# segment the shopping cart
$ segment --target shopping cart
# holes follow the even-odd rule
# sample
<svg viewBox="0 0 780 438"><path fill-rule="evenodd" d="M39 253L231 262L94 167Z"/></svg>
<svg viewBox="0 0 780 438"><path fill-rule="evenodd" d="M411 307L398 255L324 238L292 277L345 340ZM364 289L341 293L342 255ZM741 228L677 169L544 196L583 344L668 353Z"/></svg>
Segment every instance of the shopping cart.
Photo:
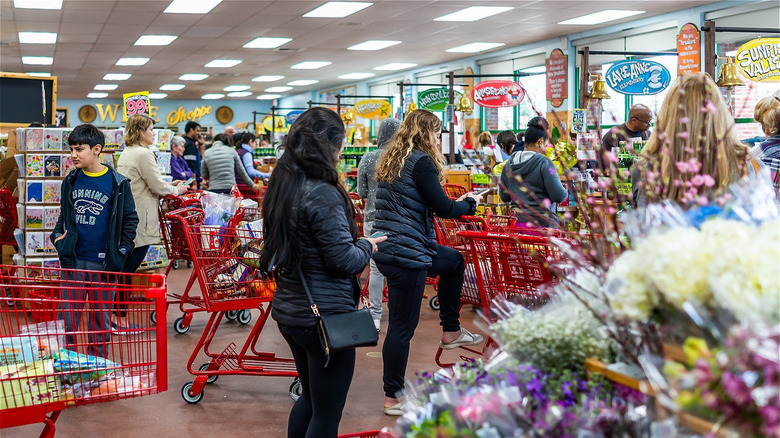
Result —
<svg viewBox="0 0 780 438"><path fill-rule="evenodd" d="M195 376L195 380L185 383L180 393L186 402L193 404L203 399L205 383L213 383L221 375L287 376L295 378L290 387L290 396L296 399L301 389L293 359L277 357L275 353L258 351L257 345L260 335L271 312L271 303L276 286L275 281L259 271L258 258L263 245L262 229L257 220L260 210L246 209L236 214L237 218L226 227L207 226L200 224L190 224L185 227L186 236L193 255L194 265L206 310L211 315L202 335L188 361L188 371ZM217 352L211 352L211 343L226 313L232 311L241 313L257 308L261 313L240 349L233 341ZM211 359L196 370L194 364L201 351Z"/></svg>
<svg viewBox="0 0 780 438"><path fill-rule="evenodd" d="M181 208L190 207L200 207L200 201L201 191L189 192L179 196L173 195L167 195L160 200L159 211L159 217L162 239L170 262L164 275L168 275L171 269L178 269L180 260L187 262L188 267L192 267L192 263L183 233L179 235L172 235L170 231L170 224L165 222L165 214Z"/></svg>
<svg viewBox="0 0 780 438"><path fill-rule="evenodd" d="M13 290L15 304L9 305L10 298L0 297L0 348L3 352L0 370L0 429L41 422L46 423L40 437L53 437L55 432L55 423L62 410L69 407L117 400L154 394L167 390L167 351L164 314L166 284L164 275L127 274L35 267L0 266L0 287ZM113 335L107 318L94 327L87 320L96 317L99 308L110 309L122 304L127 304L128 318L142 326L153 310L161 314L161 325L142 328L131 335ZM65 299L66 291L87 291L84 298ZM63 318L67 317L76 324L71 332L66 332ZM120 290L127 291L128 301L122 302L114 299ZM92 350L101 356L87 357ZM125 280L122 285L117 281L120 274Z"/></svg>
<svg viewBox="0 0 780 438"><path fill-rule="evenodd" d="M13 233L17 226L17 215L16 204L14 201L11 191L6 188L0 188L0 246L5 245L9 245L18 249L18 245L14 236Z"/></svg>
<svg viewBox="0 0 780 438"><path fill-rule="evenodd" d="M457 184L450 183L446 183L441 186L449 198L453 199L457 199L468 192L467 188L461 185Z"/></svg>
<svg viewBox="0 0 780 438"><path fill-rule="evenodd" d="M357 193L351 192L349 194L354 206L355 218L357 229L358 237L363 237L364 235L363 224L364 226L364 215L365 201Z"/></svg>

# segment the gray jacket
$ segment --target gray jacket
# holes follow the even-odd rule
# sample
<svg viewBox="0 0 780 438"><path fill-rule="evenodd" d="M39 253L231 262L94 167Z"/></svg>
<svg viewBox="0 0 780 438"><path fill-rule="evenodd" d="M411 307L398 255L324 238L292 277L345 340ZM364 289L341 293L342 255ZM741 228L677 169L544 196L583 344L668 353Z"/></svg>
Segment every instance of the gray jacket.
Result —
<svg viewBox="0 0 780 438"><path fill-rule="evenodd" d="M535 221L544 226L556 226L555 204L564 201L568 195L566 189L562 186L556 169L551 160L539 153L528 151L520 151L512 154L503 169L500 179L499 195L504 202L512 201L510 193L523 201L521 205L515 207L519 219L526 222ZM547 198L553 203L549 210L539 203ZM525 188L534 195L533 197L521 189L516 177L520 178Z"/></svg>
<svg viewBox="0 0 780 438"><path fill-rule="evenodd" d="M248 175L238 154L235 149L226 145L217 140L205 153L203 158L201 170L202 177L209 180L209 189L216 190L230 190L236 182L238 176L250 187L254 185L254 181Z"/></svg>
<svg viewBox="0 0 780 438"><path fill-rule="evenodd" d="M364 210L364 218L365 222L373 222L375 218L375 211L376 193L378 184L376 180L376 164L386 144L391 140L401 123L398 119L389 118L382 121L377 137L377 141L378 149L364 155L359 164L358 169L357 194L362 198L366 200Z"/></svg>

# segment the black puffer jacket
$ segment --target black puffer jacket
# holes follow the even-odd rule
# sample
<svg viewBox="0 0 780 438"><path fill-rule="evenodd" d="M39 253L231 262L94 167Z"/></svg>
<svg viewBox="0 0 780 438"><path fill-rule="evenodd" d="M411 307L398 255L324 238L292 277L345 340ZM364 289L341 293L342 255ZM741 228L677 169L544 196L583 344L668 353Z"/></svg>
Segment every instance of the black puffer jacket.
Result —
<svg viewBox="0 0 780 438"><path fill-rule="evenodd" d="M301 250L301 269L321 314L332 314L348 312L356 309L356 298L352 280L368 265L372 251L372 244L364 239L356 239L357 226L347 221L345 202L335 187L322 181L310 181L306 183L305 193L288 225L292 229ZM272 317L281 324L300 327L316 326L317 322L312 312L297 270L284 269L277 273L277 288L273 301Z"/></svg>

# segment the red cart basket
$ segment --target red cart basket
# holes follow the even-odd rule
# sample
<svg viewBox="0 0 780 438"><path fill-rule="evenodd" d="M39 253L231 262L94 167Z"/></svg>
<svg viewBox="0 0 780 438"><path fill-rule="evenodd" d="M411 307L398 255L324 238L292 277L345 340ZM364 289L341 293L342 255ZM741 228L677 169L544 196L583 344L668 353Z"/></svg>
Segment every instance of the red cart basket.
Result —
<svg viewBox="0 0 780 438"><path fill-rule="evenodd" d="M55 422L64 408L155 394L167 390L167 351L164 316L166 283L163 275L128 274L35 267L0 266L0 288L12 291L13 299L0 296L0 349L3 353L0 362L0 429L39 422L45 423L41 437L52 437L55 432ZM128 317L143 327L152 311L160 312L162 324L123 335L112 334L109 313L119 304L127 306ZM127 292L127 301L117 301L120 290ZM100 308L105 311L102 319Z"/></svg>

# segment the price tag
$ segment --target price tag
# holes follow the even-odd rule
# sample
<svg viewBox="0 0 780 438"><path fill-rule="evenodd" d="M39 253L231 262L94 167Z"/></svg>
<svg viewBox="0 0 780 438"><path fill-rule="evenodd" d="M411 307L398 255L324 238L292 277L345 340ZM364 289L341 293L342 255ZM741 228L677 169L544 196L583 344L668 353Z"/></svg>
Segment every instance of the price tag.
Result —
<svg viewBox="0 0 780 438"><path fill-rule="evenodd" d="M447 123L452 123L454 120L454 105L448 104L445 108L445 119Z"/></svg>
<svg viewBox="0 0 780 438"><path fill-rule="evenodd" d="M149 91L143 91L141 92L136 92L124 94L123 93L125 118L126 119L134 115L144 115L149 116Z"/></svg>

